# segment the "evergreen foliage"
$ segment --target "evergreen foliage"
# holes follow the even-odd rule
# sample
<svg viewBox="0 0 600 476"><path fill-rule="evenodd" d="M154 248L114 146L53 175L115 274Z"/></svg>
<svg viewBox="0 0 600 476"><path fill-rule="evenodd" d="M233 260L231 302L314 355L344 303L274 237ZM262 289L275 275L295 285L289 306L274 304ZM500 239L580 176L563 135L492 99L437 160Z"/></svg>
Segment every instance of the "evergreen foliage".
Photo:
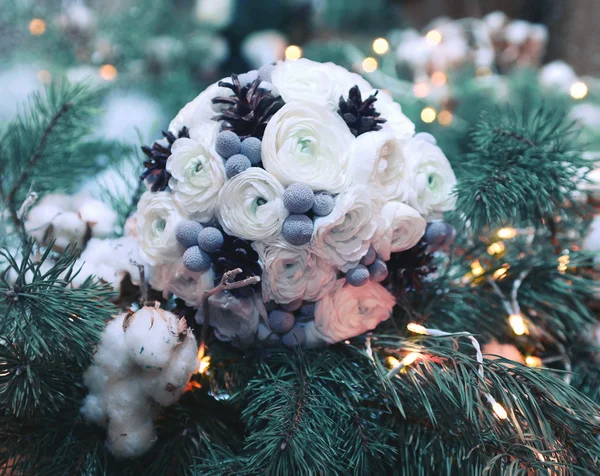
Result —
<svg viewBox="0 0 600 476"><path fill-rule="evenodd" d="M477 95L464 94L461 108L479 116L448 132L456 145L451 155L459 180L457 213L453 221L463 229L451 254L437 258L437 272L426 278L422 290L401 297L395 315L372 334L320 350L307 351L261 348L243 352L212 340L207 347L212 360L209 373L195 375L188 391L172 408L156 408L158 440L149 453L135 460L115 460L104 446L104 430L84 423L78 410L85 393L81 380L106 321L116 311L109 288L91 279L78 288L71 288L76 255L69 249L49 265L50 250L38 250L30 241L23 241L21 257L8 252L1 253L8 269L0 285L0 468L19 474L203 474L478 474L594 473L600 463L599 366L592 357L595 349L580 336L596 319L588 305L595 284L584 274L591 257L570 247L581 237L589 221L584 208L570 203L576 184L587 168L571 130L552 108L540 110L537 101L514 111L486 108L493 113L482 114ZM34 99L30 108L7 129L0 148L3 199L10 216L18 223L18 209L27 191L67 190L95 167L90 150L111 149L108 144L86 140L97 99L81 86L63 84ZM560 357L550 369L531 368L504 359L479 361L464 332L476 332L480 341L512 339L520 350ZM530 333L515 337L508 326L506 302L518 301ZM449 337L411 337L405 329L410 321L456 333ZM388 356L401 360L412 351L420 354L415 362L390 378ZM520 228L515 237L500 239L496 227L507 224ZM507 412L507 419L499 419L486 395L490 393ZM133 188L131 200L121 196L123 222L136 200ZM503 251L491 255L488 246L502 241ZM192 320L193 312L180 305L179 310ZM557 268L568 250L566 270ZM476 259L483 272L472 272Z"/></svg>

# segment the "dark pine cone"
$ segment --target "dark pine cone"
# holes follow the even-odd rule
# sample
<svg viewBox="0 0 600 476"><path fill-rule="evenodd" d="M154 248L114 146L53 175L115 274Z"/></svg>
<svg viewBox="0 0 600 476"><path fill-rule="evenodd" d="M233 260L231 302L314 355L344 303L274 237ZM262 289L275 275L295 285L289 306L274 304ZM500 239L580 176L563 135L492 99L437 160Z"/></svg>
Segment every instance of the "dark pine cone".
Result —
<svg viewBox="0 0 600 476"><path fill-rule="evenodd" d="M338 112L344 120L355 137L367 132L380 130L382 123L386 122L386 119L379 117L380 113L376 111L374 104L378 98L376 98L377 92L371 95L363 102L359 88L355 85L349 92L347 101L341 96L339 102L339 108Z"/></svg>
<svg viewBox="0 0 600 476"><path fill-rule="evenodd" d="M262 80L258 79L248 85L242 86L237 75L233 73L231 82L220 81L218 85L232 90L235 95L212 98L212 103L217 104L224 104L229 106L220 114L212 118L218 121L225 120L222 130L231 130L242 139L252 136L262 139L268 120L285 104L281 96L274 96L270 91L258 87Z"/></svg>
<svg viewBox="0 0 600 476"><path fill-rule="evenodd" d="M147 146L141 146L143 153L149 158L142 163L146 169L140 176L141 181L150 176L156 177L151 187L151 192L164 191L168 185L169 180L171 176L166 169L167 159L170 157L172 144L179 138L185 137L189 139L189 130L185 126L178 132L177 136L170 132L162 131L162 134L167 141L167 146L163 145L158 142L154 142L151 147Z"/></svg>
<svg viewBox="0 0 600 476"><path fill-rule="evenodd" d="M238 268L242 269L242 273L236 276L236 281L242 280L254 276L261 276L262 272L262 268L258 262L259 258L258 254L251 246L249 241L224 234L224 243L221 249L212 253L212 260L215 272L215 286L219 283L224 273L231 270ZM232 290L231 293L239 297L249 297L255 292L260 290L260 282L253 285Z"/></svg>
<svg viewBox="0 0 600 476"><path fill-rule="evenodd" d="M423 239L412 248L398 253L392 253L390 259L387 263L390 277L389 278L394 292L400 294L404 294L411 291L420 291L423 287L423 279L430 273L435 271L435 267L431 265L433 255L426 252L428 245L429 244Z"/></svg>

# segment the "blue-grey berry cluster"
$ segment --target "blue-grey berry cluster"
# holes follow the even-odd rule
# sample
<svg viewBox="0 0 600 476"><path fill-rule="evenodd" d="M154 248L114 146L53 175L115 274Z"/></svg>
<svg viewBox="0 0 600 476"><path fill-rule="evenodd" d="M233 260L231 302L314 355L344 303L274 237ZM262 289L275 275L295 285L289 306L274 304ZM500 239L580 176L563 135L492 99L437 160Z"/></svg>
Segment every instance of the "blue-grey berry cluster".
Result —
<svg viewBox="0 0 600 476"><path fill-rule="evenodd" d="M182 220L176 227L175 234L177 241L186 249L183 255L183 262L186 268L194 272L203 272L208 270L211 265L211 257L208 253L213 253L221 249L224 243L224 235L218 228L210 226L205 226L192 220Z"/></svg>
<svg viewBox="0 0 600 476"><path fill-rule="evenodd" d="M225 159L227 159L235 155L240 153L241 147L241 140L234 132L230 131L224 131L219 133L216 139L215 146L216 151L220 155Z"/></svg>
<svg viewBox="0 0 600 476"><path fill-rule="evenodd" d="M231 178L246 170L252 166L250 160L244 155L240 154L236 154L227 159L226 164L226 173L228 178Z"/></svg>
<svg viewBox="0 0 600 476"><path fill-rule="evenodd" d="M306 215L294 214L288 216L284 222L282 228L282 234L285 240L294 245L298 246L306 244L310 242L313 233L314 227L313 221Z"/></svg>
<svg viewBox="0 0 600 476"><path fill-rule="evenodd" d="M255 137L248 137L242 141L233 131L223 131L217 136L215 146L216 152L226 160L226 174L229 179L253 166L260 166L261 162L261 140Z"/></svg>
<svg viewBox="0 0 600 476"><path fill-rule="evenodd" d="M384 260L378 257L374 249L370 247L367 253L363 257L359 265L349 270L346 274L346 280L348 284L358 287L366 284L370 280L379 283L386 279L388 275L388 271L387 266Z"/></svg>
<svg viewBox="0 0 600 476"><path fill-rule="evenodd" d="M293 183L286 188L283 197L283 202L285 206L291 214L284 222L282 229L282 235L289 243L299 246L310 242L314 228L314 224L311 216L316 218L328 215L333 210L334 204L334 197L330 194L326 192L321 192L313 193L312 189L307 185L302 183Z"/></svg>
<svg viewBox="0 0 600 476"><path fill-rule="evenodd" d="M305 340L305 333L303 323L313 320L315 311L315 302L302 302L302 298L287 304L281 304L278 308L271 310L268 314L268 324L272 333L267 342L275 345L281 343L286 346L291 347L302 346Z"/></svg>

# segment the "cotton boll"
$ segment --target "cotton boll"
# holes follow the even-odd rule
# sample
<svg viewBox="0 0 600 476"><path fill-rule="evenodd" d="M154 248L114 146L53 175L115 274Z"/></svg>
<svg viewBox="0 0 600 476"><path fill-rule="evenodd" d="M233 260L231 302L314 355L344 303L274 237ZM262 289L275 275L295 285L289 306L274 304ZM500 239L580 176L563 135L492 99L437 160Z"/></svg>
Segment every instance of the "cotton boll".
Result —
<svg viewBox="0 0 600 476"><path fill-rule="evenodd" d="M153 419L149 418L141 424L135 425L129 422L117 425L113 423L109 425L107 442L107 446L109 450L114 456L122 458L133 458L141 455L150 449L156 440L156 436L152 420Z"/></svg>
<svg viewBox="0 0 600 476"><path fill-rule="evenodd" d="M91 365L85 372L83 376L83 381L85 385L90 391L92 393L101 393L103 390L105 385L109 378L104 368L97 365Z"/></svg>
<svg viewBox="0 0 600 476"><path fill-rule="evenodd" d="M81 219L89 225L91 229L93 237L99 238L103 238L108 236L115 232L118 217L116 212L106 204L98 200L90 198L83 200L77 211ZM73 197L76 203L80 201L80 197Z"/></svg>
<svg viewBox="0 0 600 476"><path fill-rule="evenodd" d="M506 27L504 31L504 35L507 42L514 45L521 45L526 42L529 35L530 27L529 22L522 20L512 20Z"/></svg>
<svg viewBox="0 0 600 476"><path fill-rule="evenodd" d="M122 458L133 458L141 455L150 449L156 440L156 436L152 420L153 419L149 418L140 424L134 425L130 422L125 422L121 424L110 424L108 431L107 446L109 450L114 456Z"/></svg>
<svg viewBox="0 0 600 476"><path fill-rule="evenodd" d="M142 454L150 448L154 441L155 437L150 411L150 402L141 387L138 379L130 378L115 382L107 387L105 397L109 419L107 444L113 454L120 457L132 457Z"/></svg>
<svg viewBox="0 0 600 476"><path fill-rule="evenodd" d="M562 91L567 92L573 83L577 81L578 77L572 67L563 61L554 61L541 68L539 75L541 85L549 89L557 88Z"/></svg>
<svg viewBox="0 0 600 476"><path fill-rule="evenodd" d="M80 219L77 213L68 211L56 216L52 222L48 242L53 239L55 240L53 248L57 251L63 251L71 244L76 244L79 249L83 248L87 227L85 223Z"/></svg>
<svg viewBox="0 0 600 476"><path fill-rule="evenodd" d="M137 373L132 373L127 378L110 380L105 387L105 396L106 406L109 417L109 425L120 425L126 422L130 422L134 426L143 424L150 417L151 403L142 386L141 381L138 377Z"/></svg>
<svg viewBox="0 0 600 476"><path fill-rule="evenodd" d="M199 367L199 363L197 357L197 348L196 341L193 334L188 334L180 345L175 348L167 367L159 371L141 377L142 385L152 399L164 406L170 405L176 402L185 390L187 384L193 373L197 371Z"/></svg>
<svg viewBox="0 0 600 476"><path fill-rule="evenodd" d="M508 18L504 12L500 11L493 11L485 16L483 20L488 28L491 36L494 37L500 34L504 26L507 22Z"/></svg>
<svg viewBox="0 0 600 476"><path fill-rule="evenodd" d="M97 424L101 426L105 426L107 421L108 416L105 402L102 396L94 394L89 394L84 400L80 411L84 418L89 422Z"/></svg>
<svg viewBox="0 0 600 476"><path fill-rule="evenodd" d="M164 368L169 361L173 350L180 343L179 334L179 318L173 314L162 309L146 306L131 316L125 334L125 343L129 357L138 365L145 369L155 368Z"/></svg>
<svg viewBox="0 0 600 476"><path fill-rule="evenodd" d="M131 282L135 285L139 285L141 279L139 265L144 265L143 261L139 255L139 249L134 237L127 236L111 240L107 239L102 240L95 238L91 239L75 264L75 269L81 269L77 276L72 281L74 287L79 287L89 276L93 275L112 286L113 290L118 291L125 276L129 275Z"/></svg>
<svg viewBox="0 0 600 476"><path fill-rule="evenodd" d="M94 363L99 366L105 369L105 372L110 376L124 376L131 372L132 365L128 358L123 329L123 321L127 313L123 313L110 322L109 322L104 331L96 353L94 356Z"/></svg>
<svg viewBox="0 0 600 476"><path fill-rule="evenodd" d="M64 211L62 210L64 209L48 204L40 204L32 208L27 215L24 226L28 235L35 239L37 243L41 244L45 242L46 233L53 220Z"/></svg>

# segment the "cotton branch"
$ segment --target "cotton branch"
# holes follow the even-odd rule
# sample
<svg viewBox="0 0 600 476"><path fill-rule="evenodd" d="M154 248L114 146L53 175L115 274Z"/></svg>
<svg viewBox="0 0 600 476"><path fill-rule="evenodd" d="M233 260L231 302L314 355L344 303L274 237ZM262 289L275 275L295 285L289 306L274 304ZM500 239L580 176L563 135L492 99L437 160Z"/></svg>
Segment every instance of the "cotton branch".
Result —
<svg viewBox="0 0 600 476"><path fill-rule="evenodd" d="M204 316L203 326L198 356L200 360L205 355L206 342L208 337L209 319L209 298L223 291L228 291L252 285L260 282L261 278L258 276L252 276L240 281L235 281L235 277L242 272L242 269L236 267L236 269L228 271L224 273L219 284L215 287L204 291L201 304Z"/></svg>

